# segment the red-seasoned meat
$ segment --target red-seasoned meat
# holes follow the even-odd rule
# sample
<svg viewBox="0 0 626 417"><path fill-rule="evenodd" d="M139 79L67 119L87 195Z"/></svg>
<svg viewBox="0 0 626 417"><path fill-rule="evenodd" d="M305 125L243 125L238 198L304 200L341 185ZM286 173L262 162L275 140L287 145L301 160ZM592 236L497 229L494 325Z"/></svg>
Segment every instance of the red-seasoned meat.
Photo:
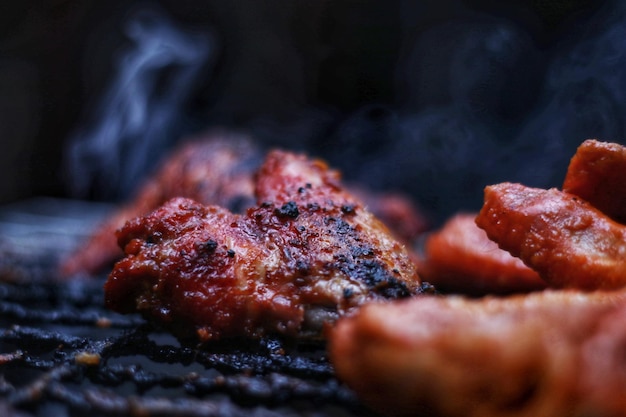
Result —
<svg viewBox="0 0 626 417"><path fill-rule="evenodd" d="M583 293L571 290L557 291L548 290L508 297L488 297L472 300L458 296L428 297L390 303L375 303L365 306L353 315L340 319L329 335L329 354L338 376L354 390L362 401L385 416L474 417L600 416L605 417L622 417L626 408L626 293L622 291Z"/></svg>
<svg viewBox="0 0 626 417"><path fill-rule="evenodd" d="M122 227L126 221L149 213L174 197L190 198L204 205L217 205L235 212L242 212L255 204L254 177L263 160L263 154L248 136L224 131L211 131L185 142L166 159L161 167L139 190L134 198L120 207L91 234L90 238L64 259L60 268L60 276L67 277L81 273L93 275L111 266L124 255L117 244L115 237L116 230ZM425 218L418 208L404 195L389 193L376 193L354 185L356 195L364 201L366 206L391 229L396 236L407 243L427 228Z"/></svg>
<svg viewBox="0 0 626 417"><path fill-rule="evenodd" d="M545 289L546 283L535 271L526 266L520 259L499 248L475 222L476 214L460 213L448 220L441 229L429 235L425 241L423 259L420 263L419 271L421 278L432 284L440 291L447 293L456 293L477 296L488 294L504 294Z"/></svg>
<svg viewBox="0 0 626 417"><path fill-rule="evenodd" d="M579 196L613 219L621 223L626 223L626 147L616 143L608 143L595 140L586 140L579 147L571 160L563 185L563 191Z"/></svg>
<svg viewBox="0 0 626 417"><path fill-rule="evenodd" d="M116 264L105 286L106 305L118 312L138 311L180 333L194 330L202 341L231 336L257 337L270 333L298 336L309 331L319 336L322 326L368 301L407 297L420 292L420 280L404 246L392 237L387 228L366 209L361 202L342 189L338 172L328 169L325 163L287 152L275 151L269 153L256 178L257 205L242 216L214 206L205 206L188 199L174 199L147 216L130 221L118 234L119 243L127 256Z"/></svg>
<svg viewBox="0 0 626 417"><path fill-rule="evenodd" d="M478 226L485 230L489 238L497 242L500 247L521 258L528 266L537 271L550 286L578 288L587 290L620 288L626 286L626 226L617 223L579 197L554 189L544 190L511 183L504 183L486 187L484 204L476 220Z"/></svg>

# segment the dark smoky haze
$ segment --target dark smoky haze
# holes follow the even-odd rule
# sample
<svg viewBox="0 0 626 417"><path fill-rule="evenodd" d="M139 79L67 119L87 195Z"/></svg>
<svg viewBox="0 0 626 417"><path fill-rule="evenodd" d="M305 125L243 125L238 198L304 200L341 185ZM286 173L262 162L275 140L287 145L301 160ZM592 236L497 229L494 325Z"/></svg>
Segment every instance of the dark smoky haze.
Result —
<svg viewBox="0 0 626 417"><path fill-rule="evenodd" d="M247 132L266 147L278 146L321 156L343 172L344 177L378 190L397 190L412 196L436 224L457 211L480 209L484 185L510 180L540 187L560 187L570 157L585 138L624 141L626 98L626 6L620 1L479 0L397 1L131 1L87 2L54 0L46 2L10 2L0 7L0 134L4 145L0 154L0 198L5 202L41 195L114 202L127 199L170 149L195 133L212 128L230 128Z"/></svg>

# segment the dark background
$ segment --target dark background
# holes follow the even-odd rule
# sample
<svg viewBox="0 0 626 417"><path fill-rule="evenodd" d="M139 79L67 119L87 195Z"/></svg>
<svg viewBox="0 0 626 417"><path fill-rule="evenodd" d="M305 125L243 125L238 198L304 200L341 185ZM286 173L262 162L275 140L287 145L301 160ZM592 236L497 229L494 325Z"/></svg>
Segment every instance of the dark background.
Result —
<svg viewBox="0 0 626 417"><path fill-rule="evenodd" d="M434 219L443 219L454 211L479 208L484 185L506 180L537 186L560 186L567 163L579 142L590 137L622 142L624 135L625 84L626 19L619 1L478 0L378 1L119 1L97 2L51 0L3 3L0 10L0 203L41 195L110 201L124 200L169 148L193 132L220 125L249 131L260 143L310 152L341 168L348 179L364 182L377 189L395 189L411 194ZM148 32L163 29L164 39L178 32L195 51L132 76L124 73L124 62L139 62L140 42L130 29L138 20ZM132 88L116 82L126 74ZM182 50L176 43L172 53Z"/></svg>

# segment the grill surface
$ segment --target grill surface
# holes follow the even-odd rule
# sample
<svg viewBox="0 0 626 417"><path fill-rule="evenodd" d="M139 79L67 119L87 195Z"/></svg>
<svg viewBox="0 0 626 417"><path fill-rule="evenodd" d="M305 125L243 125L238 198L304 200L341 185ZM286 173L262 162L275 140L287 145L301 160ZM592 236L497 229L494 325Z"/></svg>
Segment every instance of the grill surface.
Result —
<svg viewBox="0 0 626 417"><path fill-rule="evenodd" d="M103 276L59 283L54 281L52 269L59 257L74 246L107 210L105 206L86 207L81 203L45 200L36 200L0 210L0 248L2 257L0 295L0 415L37 416L110 416L145 415L158 416L371 416L350 391L336 380L321 342L297 343L268 338L259 341L233 340L213 343L200 347L191 342L182 342L152 326L136 315L122 316L103 308Z"/></svg>

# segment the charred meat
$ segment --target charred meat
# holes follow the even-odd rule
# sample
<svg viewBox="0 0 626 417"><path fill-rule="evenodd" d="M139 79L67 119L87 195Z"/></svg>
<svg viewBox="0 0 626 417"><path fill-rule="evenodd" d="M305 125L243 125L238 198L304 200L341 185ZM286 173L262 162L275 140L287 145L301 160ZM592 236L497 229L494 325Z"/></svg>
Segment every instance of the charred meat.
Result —
<svg viewBox="0 0 626 417"><path fill-rule="evenodd" d="M388 229L364 207L362 203L343 189L337 172L328 168L324 162L281 151L271 151L256 176L257 205L241 215L216 206L206 206L189 199L173 199L149 215L129 221L118 233L118 241L127 256L116 264L105 285L106 305L122 313L138 311L181 334L193 330L202 341L234 336L259 337L266 334L300 336L309 333L319 335L325 324L369 301L408 297L420 292L421 286L418 275L405 247L392 237Z"/></svg>
<svg viewBox="0 0 626 417"><path fill-rule="evenodd" d="M255 204L254 188L256 172L263 161L263 153L248 136L224 131L214 131L186 141L167 158L157 172L145 182L133 199L123 205L92 233L89 239L63 261L60 267L60 276L67 277L79 274L95 275L114 263L125 255L116 243L115 232L128 220L148 214L172 198L179 197L189 198L202 204L220 206L239 214ZM411 200L402 194L374 192L352 184L348 189L364 202L368 209L387 225L398 238L408 244L427 228L427 222L424 216Z"/></svg>

